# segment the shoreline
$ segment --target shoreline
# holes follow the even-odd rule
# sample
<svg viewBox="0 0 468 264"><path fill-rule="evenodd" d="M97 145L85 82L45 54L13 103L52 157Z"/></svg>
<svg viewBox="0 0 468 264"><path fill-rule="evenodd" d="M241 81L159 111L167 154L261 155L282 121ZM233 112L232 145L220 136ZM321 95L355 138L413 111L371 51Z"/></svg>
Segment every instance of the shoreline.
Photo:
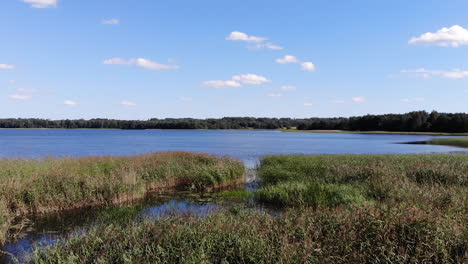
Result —
<svg viewBox="0 0 468 264"><path fill-rule="evenodd" d="M468 136L468 132L464 133L438 132L395 131L363 131L341 130L308 130L286 129L256 129L252 128L230 129L132 129L110 128L0 128L0 130L115 130L132 131L136 130L147 131L274 131L292 133L313 133L336 134L361 134L384 135L416 135L439 136L459 136L461 137Z"/></svg>

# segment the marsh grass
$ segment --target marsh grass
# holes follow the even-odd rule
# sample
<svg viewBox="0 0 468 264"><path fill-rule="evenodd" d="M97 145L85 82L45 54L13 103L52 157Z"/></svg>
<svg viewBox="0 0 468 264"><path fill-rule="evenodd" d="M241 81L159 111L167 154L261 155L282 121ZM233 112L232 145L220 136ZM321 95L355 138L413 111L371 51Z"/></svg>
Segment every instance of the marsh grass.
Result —
<svg viewBox="0 0 468 264"><path fill-rule="evenodd" d="M280 206L296 206L303 205L308 206L350 204L358 204L366 201L371 202L414 203L424 206L450 208L457 210L465 208L468 182L468 155L464 154L457 155L452 155L290 155L265 157L261 162L259 174L263 181L264 188L255 192L255 199L262 202Z"/></svg>
<svg viewBox="0 0 468 264"><path fill-rule="evenodd" d="M34 263L277 263L463 263L466 252L466 233L460 232L463 228L462 223L440 218L438 213L413 207L362 206L353 209L338 207L334 208L320 207L316 210L304 208L288 210L276 217L267 214L230 212L219 213L202 219L190 216L173 217L150 222L120 224L95 227L86 235L76 235L54 247L46 250L37 247L34 253Z"/></svg>
<svg viewBox="0 0 468 264"><path fill-rule="evenodd" d="M199 154L184 152L163 152L134 156L116 156L73 158L56 159L52 158L37 160L0 160L0 242L5 239L5 235L13 219L34 214L40 214L92 206L119 203L142 198L149 192L161 190L168 188L182 188L197 191L213 188L217 188L242 182L245 171L243 164L239 161L226 157L218 157L206 154Z"/></svg>
<svg viewBox="0 0 468 264"><path fill-rule="evenodd" d="M315 156L295 155L264 157L259 168L259 174L263 181L263 188L254 192L254 200L285 208L280 213L271 215L235 207L201 218L191 215L173 216L155 221L134 222L125 220L127 211L112 213L112 217L125 219L111 224L101 224L90 229L86 235L73 235L55 246L48 248L36 248L32 256L35 263L364 263L466 263L468 255L467 200L468 155L319 155ZM227 198L245 198L245 192L233 191L222 194Z"/></svg>
<svg viewBox="0 0 468 264"><path fill-rule="evenodd" d="M314 207L323 206L336 206L346 204L360 204L365 203L366 199L359 188L351 185L323 184L315 182L308 183L300 182L288 182L267 186L255 192L255 198L257 201L271 204L282 207L299 206L310 206Z"/></svg>

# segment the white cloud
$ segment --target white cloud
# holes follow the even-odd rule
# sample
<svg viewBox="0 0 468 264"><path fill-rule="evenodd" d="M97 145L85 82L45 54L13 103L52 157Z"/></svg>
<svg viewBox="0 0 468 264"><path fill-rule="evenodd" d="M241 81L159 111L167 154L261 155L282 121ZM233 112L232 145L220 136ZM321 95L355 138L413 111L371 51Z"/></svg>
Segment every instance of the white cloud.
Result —
<svg viewBox="0 0 468 264"><path fill-rule="evenodd" d="M62 103L65 105L70 106L76 106L77 104L77 102L70 100L66 100Z"/></svg>
<svg viewBox="0 0 468 264"><path fill-rule="evenodd" d="M249 35L243 32L236 31L232 32L231 32L229 36L225 38L226 40L237 41L242 41L250 43L256 43L256 44L252 46L248 46L249 49L263 49L280 50L284 49L284 47L277 45L274 44L270 42L265 41L269 39L268 38Z"/></svg>
<svg viewBox="0 0 468 264"><path fill-rule="evenodd" d="M115 18L111 18L113 19L104 20L103 19L102 24L115 25L120 24L120 20Z"/></svg>
<svg viewBox="0 0 468 264"><path fill-rule="evenodd" d="M253 74L246 74L242 75L233 76L232 79L232 80L245 84L261 85L262 84L266 83L271 82L270 80L265 77L259 75Z"/></svg>
<svg viewBox="0 0 468 264"><path fill-rule="evenodd" d="M11 99L18 100L28 100L32 98L32 96L28 94L11 94L13 95L9 95L10 100Z"/></svg>
<svg viewBox="0 0 468 264"><path fill-rule="evenodd" d="M276 62L280 64L287 64L294 63L298 63L300 62L299 59L298 59L294 56L290 55L286 55L282 58L280 58L276 59Z"/></svg>
<svg viewBox="0 0 468 264"><path fill-rule="evenodd" d="M169 64L163 64L149 60L149 59L142 58L132 59L127 60L120 58L117 57L115 58L108 59L103 61L103 64L110 65L132 65L140 67L151 70L175 70L181 68L177 65Z"/></svg>
<svg viewBox="0 0 468 264"><path fill-rule="evenodd" d="M303 103L304 107L310 107L314 105L311 103L304 103L304 105Z"/></svg>
<svg viewBox="0 0 468 264"><path fill-rule="evenodd" d="M412 102L420 102L425 101L425 98L419 97L415 97L417 98L404 98L400 101L409 103Z"/></svg>
<svg viewBox="0 0 468 264"><path fill-rule="evenodd" d="M225 39L228 40L239 41L254 42L258 43L267 40L267 38L254 36L248 35L245 33L237 31L233 31L235 32L231 32L230 35Z"/></svg>
<svg viewBox="0 0 468 264"><path fill-rule="evenodd" d="M139 59L132 60L132 64L134 64L141 67L152 70L166 70L179 69L179 66L177 65L169 65L161 64L147 59L141 58L137 58Z"/></svg>
<svg viewBox="0 0 468 264"><path fill-rule="evenodd" d="M231 80L224 81L222 80L213 80L209 81L206 81L201 84L206 87L219 88L231 88L240 87L243 85L239 83L239 82Z"/></svg>
<svg viewBox="0 0 468 264"><path fill-rule="evenodd" d="M458 79L467 78L468 76L468 71L464 70L456 69L450 70L452 71L433 70L429 70L422 68L418 68L420 69L413 69L403 70L400 72L405 73L416 74L416 75L426 79L434 76L438 76L451 79Z"/></svg>
<svg viewBox="0 0 468 264"><path fill-rule="evenodd" d="M283 50L284 48L284 47L277 45L276 45L272 43L260 43L253 46L249 48L254 49L260 49L264 48L274 50Z"/></svg>
<svg viewBox="0 0 468 264"><path fill-rule="evenodd" d="M6 64L0 64L0 70L7 70L14 69L15 67L14 65Z"/></svg>
<svg viewBox="0 0 468 264"><path fill-rule="evenodd" d="M58 0L23 0L23 2L31 4L31 7L34 8L43 8L56 7L58 2Z"/></svg>
<svg viewBox="0 0 468 264"><path fill-rule="evenodd" d="M283 94L279 93L271 93L266 96L273 97L283 97Z"/></svg>
<svg viewBox="0 0 468 264"><path fill-rule="evenodd" d="M276 62L280 64L285 64L300 63L301 65L302 70L312 72L316 70L316 66L311 62L301 62L297 57L290 55L286 55L282 58L276 59Z"/></svg>
<svg viewBox="0 0 468 264"><path fill-rule="evenodd" d="M316 66L311 62L303 62L301 65L302 70L308 71L312 72L316 70Z"/></svg>
<svg viewBox="0 0 468 264"><path fill-rule="evenodd" d="M237 75L232 77L231 80L216 80L206 81L202 83L202 86L208 87L219 88L230 88L241 87L244 85L259 85L270 82L272 81L270 80L265 77L259 75L253 74L244 74L242 75Z"/></svg>
<svg viewBox="0 0 468 264"><path fill-rule="evenodd" d="M182 101L186 101L186 102L194 100L190 97L180 97L179 100Z"/></svg>
<svg viewBox="0 0 468 264"><path fill-rule="evenodd" d="M286 91L293 91L297 89L296 86L292 86L288 85L290 86L284 86L280 87L281 90Z"/></svg>
<svg viewBox="0 0 468 264"><path fill-rule="evenodd" d="M409 44L426 44L430 45L430 44L447 47L449 46L454 47L458 47L462 45L468 45L468 30L458 25L453 26L449 28L445 27L441 29L434 33L428 32L423 34L418 37L414 37L409 40Z"/></svg>
<svg viewBox="0 0 468 264"><path fill-rule="evenodd" d="M363 103L367 101L364 97L358 96L356 97L352 97L352 101L356 103Z"/></svg>

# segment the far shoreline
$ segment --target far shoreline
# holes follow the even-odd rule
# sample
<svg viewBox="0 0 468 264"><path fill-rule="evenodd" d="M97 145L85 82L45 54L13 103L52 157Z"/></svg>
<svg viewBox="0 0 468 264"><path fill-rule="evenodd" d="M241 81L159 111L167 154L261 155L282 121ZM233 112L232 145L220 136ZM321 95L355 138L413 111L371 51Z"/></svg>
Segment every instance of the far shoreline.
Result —
<svg viewBox="0 0 468 264"><path fill-rule="evenodd" d="M439 132L428 132L406 131L362 131L340 130L308 130L286 129L257 129L251 128L229 129L132 129L110 128L0 128L0 130L145 130L152 131L150 130L163 131L275 131L293 133L313 133L336 134L354 134L395 135L416 135L439 136L454 136L461 137L468 136L468 133L461 133Z"/></svg>

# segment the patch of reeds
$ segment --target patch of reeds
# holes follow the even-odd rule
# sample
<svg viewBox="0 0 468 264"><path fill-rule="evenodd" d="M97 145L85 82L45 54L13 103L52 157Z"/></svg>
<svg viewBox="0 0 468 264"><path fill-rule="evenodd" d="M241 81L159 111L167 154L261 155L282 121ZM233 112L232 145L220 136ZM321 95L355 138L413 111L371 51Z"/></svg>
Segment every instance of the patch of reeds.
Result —
<svg viewBox="0 0 468 264"><path fill-rule="evenodd" d="M245 170L241 161L232 158L184 152L163 152L134 156L116 156L94 157L30 160L0 160L0 243L4 238L12 218L91 206L124 202L142 198L147 192L163 190L165 188L188 188L196 191L225 186L242 182Z"/></svg>
<svg viewBox="0 0 468 264"><path fill-rule="evenodd" d="M264 185L263 189L256 191L255 198L259 201L279 206L296 206L303 205L307 206L351 204L362 203L364 199L370 202L376 202L417 204L421 206L451 209L461 211L465 206L468 188L468 154L459 154L440 155L285 155L265 157L261 162L259 174L263 181Z"/></svg>
<svg viewBox="0 0 468 264"><path fill-rule="evenodd" d="M100 226L93 228L85 235L76 235L52 248L37 248L33 255L34 263L236 263L463 263L467 254L466 249L467 237L463 222L443 218L436 212L409 206L397 207L365 205L357 208L339 207L331 208L327 207L291 209L278 216L258 213L219 213L202 219L190 216L171 217L157 221Z"/></svg>

